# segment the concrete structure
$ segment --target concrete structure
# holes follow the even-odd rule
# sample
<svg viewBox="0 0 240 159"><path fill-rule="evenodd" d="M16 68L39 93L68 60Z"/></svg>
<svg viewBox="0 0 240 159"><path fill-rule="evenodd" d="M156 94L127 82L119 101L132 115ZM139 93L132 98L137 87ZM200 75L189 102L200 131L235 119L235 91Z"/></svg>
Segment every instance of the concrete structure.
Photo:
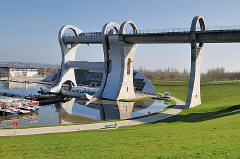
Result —
<svg viewBox="0 0 240 159"><path fill-rule="evenodd" d="M87 70L93 67L91 67L92 62L89 63L89 62L84 61L82 62L78 62L79 66L84 67L80 69L74 69L75 77L76 82L78 86L89 87L87 88L92 88L92 87L97 90L100 87L103 80L104 68L104 62L98 62L98 65L102 65L102 69L98 68L100 70ZM135 70L133 70L133 79L134 91L140 94L149 94L154 95L157 93L156 92L153 86L149 80L143 75L137 71ZM59 71L58 71L43 79L44 82L49 82L54 83L59 75Z"/></svg>
<svg viewBox="0 0 240 159"><path fill-rule="evenodd" d="M132 27L134 32L136 33L137 31L136 25L131 21L125 21L120 27L115 23L109 23L104 26L102 32L104 39L103 45L104 49L104 54L106 63L105 78L103 81L101 88L100 88L98 96L102 98L118 100L121 99L128 99L135 98L135 96L133 84L133 62L136 45L123 42L118 36L108 36L108 29L113 26L116 31L116 33L123 34L125 33L124 29L127 24L130 24Z"/></svg>
<svg viewBox="0 0 240 159"><path fill-rule="evenodd" d="M188 94L186 102L186 108L190 108L201 104L200 87L200 80L201 72L200 70L201 68L202 54L204 43L201 43L197 44L196 39L196 30L197 22L199 22L201 31L203 31L205 30L205 26L203 18L203 17L198 16L200 17L194 17L194 19L193 19L190 31L191 45L191 67L190 74L189 85Z"/></svg>
<svg viewBox="0 0 240 159"><path fill-rule="evenodd" d="M68 67L67 63L75 60L77 48L79 47L79 44L68 44L64 43L63 39L64 33L67 29L71 29L74 32L75 36L78 36L82 31L76 27L71 25L66 25L68 26L65 26L60 29L59 34L58 36L62 54L62 58L61 69L60 73L55 85L50 91L53 92L59 92L61 88L61 86L65 83L71 85L77 85L76 82L74 72L74 68Z"/></svg>
<svg viewBox="0 0 240 159"><path fill-rule="evenodd" d="M186 102L186 109L201 104L200 91L200 70L202 54L202 51L204 43L219 43L240 42L240 29L216 30L205 30L204 21L202 17L198 16L193 19L190 30L183 30L179 29L159 32L155 33L138 33L136 25L130 21L124 22L120 27L118 24L111 22L104 25L102 32L87 33L75 34L75 36L65 36L67 37L59 36L61 40L60 45L69 45L77 46L80 44L103 44L104 56L104 78L100 89L96 96L98 97L117 100L124 98L134 98L135 96L132 79L133 61L136 44L151 43L191 43L191 70L190 77L188 94ZM64 66L62 66L62 73L59 81L51 91L57 91L57 88L61 88L61 83L68 79L72 79L74 84L74 79L69 76L70 74L65 71L67 66L68 65L63 62ZM133 27L133 32L129 34L125 34L124 27L129 24ZM196 30L196 25L198 21L200 25L200 31ZM68 69L74 66L75 67L77 62L73 62L76 64L69 64ZM65 53L63 49L63 61L67 61L65 59ZM73 47L71 51L74 52L76 47ZM72 29L74 27L68 27L64 27ZM110 28L114 29L109 31Z"/></svg>
<svg viewBox="0 0 240 159"><path fill-rule="evenodd" d="M137 33L137 29L135 24L130 21L126 21L120 26L113 22L105 24L102 30L102 39L104 54L105 63L104 64L104 73L102 82L101 86L99 90L96 94L96 97L117 100L122 99L126 99L135 98L135 95L133 83L133 64L132 64L136 47L136 45L123 42L116 36L109 36L117 33L124 34L125 32L124 30L126 25L129 24L132 26L134 32ZM67 84L76 85L76 80L74 74L74 68L82 68L87 67L91 69L98 70L102 68L101 64L97 63L88 64L87 66L75 60L76 51L79 45L80 44L68 44L64 42L63 37L64 33L67 29L71 29L74 32L75 36L80 36L81 30L76 27L69 25L67 25L60 30L59 35L59 41L61 48L62 54L62 58L61 71L58 79L54 87L49 91L56 92L60 91L62 84L67 82ZM109 31L110 28L114 28L116 31Z"/></svg>

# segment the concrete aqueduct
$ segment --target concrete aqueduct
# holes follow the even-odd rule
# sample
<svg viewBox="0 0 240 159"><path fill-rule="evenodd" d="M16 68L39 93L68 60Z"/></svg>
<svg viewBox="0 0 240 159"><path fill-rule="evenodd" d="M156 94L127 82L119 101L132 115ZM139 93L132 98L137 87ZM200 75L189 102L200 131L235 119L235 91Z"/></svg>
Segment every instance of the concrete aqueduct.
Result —
<svg viewBox="0 0 240 159"><path fill-rule="evenodd" d="M58 80L50 92L56 92L60 91L61 87L64 82L69 81L76 86L74 71L75 68L81 68L97 70L104 70L104 74L101 86L99 90L95 95L95 97L115 100L135 98L135 95L133 83L133 61L136 48L136 44L147 43L191 43L191 68L188 92L186 103L186 108L190 108L201 104L200 87L200 69L202 57L202 51L205 43L230 42L240 42L240 31L231 31L227 30L213 31L206 31L203 17L197 16L193 18L190 30L182 32L148 33L139 33L135 24L131 21L126 21L120 25L113 22L105 24L101 32L88 33L84 33L76 27L71 25L67 25L61 28L59 32L59 41L62 53L62 58L61 69ZM102 44L104 53L104 66L96 62L82 63L75 59L77 49L80 44ZM124 33L126 25L131 25L134 33L128 34ZM64 32L68 29L70 29L74 32L75 36L64 36ZM198 22L200 25L200 31L196 30Z"/></svg>

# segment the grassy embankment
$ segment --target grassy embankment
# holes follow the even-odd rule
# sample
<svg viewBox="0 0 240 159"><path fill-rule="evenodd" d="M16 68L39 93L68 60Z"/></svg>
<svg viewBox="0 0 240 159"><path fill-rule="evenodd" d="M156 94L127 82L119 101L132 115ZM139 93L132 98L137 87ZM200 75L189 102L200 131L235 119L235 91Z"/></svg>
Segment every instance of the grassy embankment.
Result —
<svg viewBox="0 0 240 159"><path fill-rule="evenodd" d="M5 137L0 137L0 158L84 158L97 158L101 159L106 158L148 158L154 158L158 159L163 158L240 158L240 125L239 121L240 115L240 82L226 82L224 83L203 83L201 88L202 98L202 105L189 110L185 110L178 115L156 123L129 127L124 127L113 130L100 130L51 134L27 136ZM177 98L186 99L187 89L187 83L183 82L159 82L155 81L153 82L159 92L168 91Z"/></svg>

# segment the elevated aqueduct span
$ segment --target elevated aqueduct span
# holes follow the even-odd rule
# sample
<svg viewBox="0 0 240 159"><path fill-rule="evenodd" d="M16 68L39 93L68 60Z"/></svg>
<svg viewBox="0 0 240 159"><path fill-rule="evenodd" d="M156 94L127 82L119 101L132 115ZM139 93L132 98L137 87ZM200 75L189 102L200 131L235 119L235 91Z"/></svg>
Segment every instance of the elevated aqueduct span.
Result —
<svg viewBox="0 0 240 159"><path fill-rule="evenodd" d="M193 18L190 30L186 31L149 33L139 33L135 24L131 21L126 21L119 25L113 22L108 23L103 26L102 32L84 33L78 28L71 25L67 25L61 28L59 32L59 42L61 47L62 55L61 71L60 72L59 77L53 88L51 88L50 92L59 92L63 83L70 80L76 86L76 82L74 72L75 68L98 70L104 70L104 76L99 91L94 95L98 98L113 99L111 100L128 99L135 98L135 95L133 83L133 61L136 48L136 44L151 43L191 43L191 67L188 93L186 103L186 108L190 108L201 104L200 87L200 70L204 43L219 43L240 42L240 29L216 30L205 30L205 26L203 17L197 16ZM77 49L80 44L103 44L104 58L104 66L97 62L93 62L85 64L75 59ZM75 36L64 36L64 32L68 29L70 29L74 32ZM127 24L131 25L133 32L126 35L125 28ZM197 24L200 23L200 30L197 30ZM113 27L115 31L108 31Z"/></svg>

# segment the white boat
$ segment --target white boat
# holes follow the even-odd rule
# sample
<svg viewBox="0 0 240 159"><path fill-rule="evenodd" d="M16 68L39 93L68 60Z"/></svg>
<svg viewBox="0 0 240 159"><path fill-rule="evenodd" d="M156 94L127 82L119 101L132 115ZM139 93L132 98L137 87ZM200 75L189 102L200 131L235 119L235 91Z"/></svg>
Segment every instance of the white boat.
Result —
<svg viewBox="0 0 240 159"><path fill-rule="evenodd" d="M14 115L22 113L26 113L33 112L37 111L39 109L38 104L39 106L39 102L37 101L30 100L26 99L14 98L0 98L0 115ZM20 111L22 110L27 110L25 111Z"/></svg>
<svg viewBox="0 0 240 159"><path fill-rule="evenodd" d="M23 110L21 108L19 113L22 114L30 113L30 111L28 110Z"/></svg>

